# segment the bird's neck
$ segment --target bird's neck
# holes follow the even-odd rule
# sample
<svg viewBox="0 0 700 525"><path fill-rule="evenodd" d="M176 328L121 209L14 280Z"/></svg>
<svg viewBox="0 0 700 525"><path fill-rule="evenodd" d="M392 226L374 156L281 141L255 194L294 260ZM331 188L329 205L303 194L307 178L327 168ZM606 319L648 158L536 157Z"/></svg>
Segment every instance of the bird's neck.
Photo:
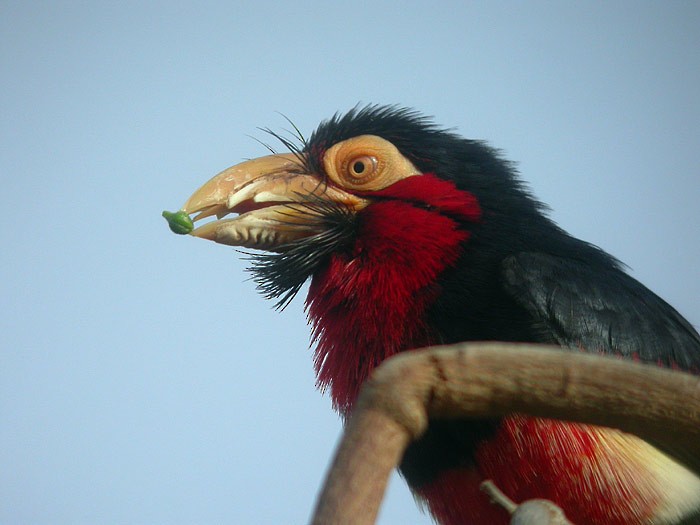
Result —
<svg viewBox="0 0 700 525"><path fill-rule="evenodd" d="M370 205L359 218L358 234L354 243L347 252L334 254L325 267L313 276L307 303L307 309L317 347L315 353L315 365L319 388L329 389L334 406L342 415L348 415L357 397L361 385L375 367L385 359L403 350L425 346L436 341L425 321L425 312L440 293L438 278L445 269L454 265L469 234L454 220L434 210L426 209L401 201L388 200Z"/></svg>

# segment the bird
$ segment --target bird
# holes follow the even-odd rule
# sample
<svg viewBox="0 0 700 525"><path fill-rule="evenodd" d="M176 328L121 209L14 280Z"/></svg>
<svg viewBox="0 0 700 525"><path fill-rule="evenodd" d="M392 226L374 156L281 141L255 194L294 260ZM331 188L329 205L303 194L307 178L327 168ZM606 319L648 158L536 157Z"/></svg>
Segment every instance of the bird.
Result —
<svg viewBox="0 0 700 525"><path fill-rule="evenodd" d="M193 193L180 211L199 225L189 233L197 237L249 250L251 272L260 292L284 309L310 280L305 306L310 323L317 384L343 418L350 416L362 385L376 367L391 356L422 347L470 341L496 341L552 344L564 351L605 354L695 373L700 372L700 335L673 307L628 274L625 265L598 247L568 234L549 217L549 209L534 196L512 163L486 142L462 137L411 107L372 104L355 107L321 122L307 139L296 127L287 136L264 128L285 147L282 153L266 144L271 155L245 161L221 172ZM398 468L416 497L440 524L508 524L508 514L491 504L478 487L489 478L515 502L544 497L561 507L573 523L614 525L700 523L700 477L641 439L615 429L516 415L496 419L430 420L426 433L407 448Z"/></svg>

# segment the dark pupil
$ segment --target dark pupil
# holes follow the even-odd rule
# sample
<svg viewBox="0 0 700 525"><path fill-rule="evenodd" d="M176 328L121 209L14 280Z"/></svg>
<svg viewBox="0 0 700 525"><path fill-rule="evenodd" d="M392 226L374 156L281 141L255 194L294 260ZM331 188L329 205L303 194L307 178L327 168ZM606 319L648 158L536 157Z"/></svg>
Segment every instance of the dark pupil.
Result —
<svg viewBox="0 0 700 525"><path fill-rule="evenodd" d="M353 171L358 174L360 174L364 172L365 168L364 162L358 161L353 164Z"/></svg>

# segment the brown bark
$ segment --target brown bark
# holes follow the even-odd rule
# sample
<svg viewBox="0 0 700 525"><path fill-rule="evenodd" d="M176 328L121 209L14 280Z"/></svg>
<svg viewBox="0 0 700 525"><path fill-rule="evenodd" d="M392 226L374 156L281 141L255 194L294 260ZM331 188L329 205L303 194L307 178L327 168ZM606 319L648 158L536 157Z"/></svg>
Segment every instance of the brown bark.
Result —
<svg viewBox="0 0 700 525"><path fill-rule="evenodd" d="M493 343L469 343L408 352L385 361L364 386L326 479L312 521L316 525L368 525L375 522L389 476L400 460L407 445L425 431L429 418L495 417L516 413L614 427L641 437L700 474L700 378L688 374L610 357L563 351L540 345Z"/></svg>

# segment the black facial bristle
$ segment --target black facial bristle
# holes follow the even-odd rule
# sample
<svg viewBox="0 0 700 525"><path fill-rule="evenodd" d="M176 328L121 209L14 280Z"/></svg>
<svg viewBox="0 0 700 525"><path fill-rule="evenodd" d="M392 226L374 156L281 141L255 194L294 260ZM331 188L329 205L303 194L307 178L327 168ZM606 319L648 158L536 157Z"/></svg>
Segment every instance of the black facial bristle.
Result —
<svg viewBox="0 0 700 525"><path fill-rule="evenodd" d="M268 252L257 254L247 254L251 265L248 269L258 289L266 299L276 300L275 309L282 310L291 302L308 278L312 276L327 260L331 253L342 251L354 236L356 225L354 213L344 205L323 200L317 197L307 196L307 201L287 205L295 214L294 224L299 225L299 213L302 212L307 222L305 226L318 231L310 236L276 248L277 252Z"/></svg>
<svg viewBox="0 0 700 525"><path fill-rule="evenodd" d="M293 139L288 138L277 132L269 128L257 128L278 140L290 152L295 156L300 169L303 171L309 171L307 157L304 153L304 149L307 147L303 137L296 127L292 124L297 133L293 135ZM270 146L260 141L265 147L274 154L278 153L272 149ZM297 145L296 140L301 143Z"/></svg>

